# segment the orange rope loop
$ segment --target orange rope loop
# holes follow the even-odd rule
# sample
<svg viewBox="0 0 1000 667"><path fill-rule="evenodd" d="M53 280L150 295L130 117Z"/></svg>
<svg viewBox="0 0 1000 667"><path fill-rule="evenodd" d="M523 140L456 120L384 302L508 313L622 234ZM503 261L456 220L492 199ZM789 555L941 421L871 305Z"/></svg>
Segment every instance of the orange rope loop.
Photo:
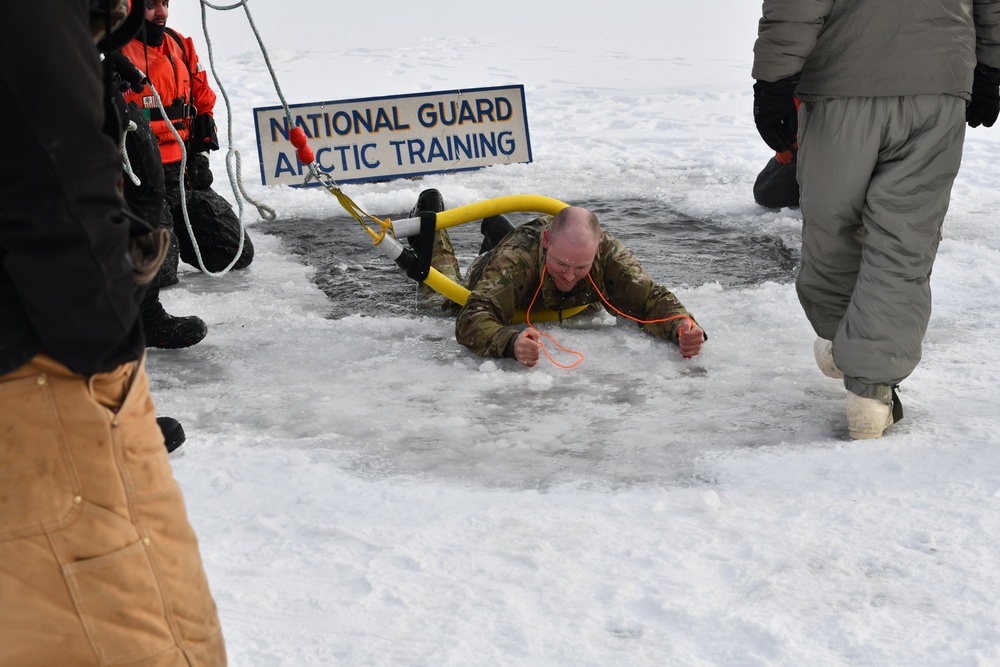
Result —
<svg viewBox="0 0 1000 667"><path fill-rule="evenodd" d="M557 362L550 356L543 342L539 339L539 345L546 358L554 365L563 369L570 369L580 364L584 359L582 353L563 347L550 335L542 332L532 325L530 319L530 313L544 282L546 268L543 263L541 272L540 281L526 312L525 317L528 328L538 334L540 338L547 338L563 352L579 357L577 361L569 365L564 365ZM620 316L642 324L648 324L666 322L677 319L686 319L694 326L693 320L687 315L679 315L651 320L642 320L629 315L619 310L608 301L597 286L589 272L587 276L592 286L604 304Z"/></svg>
<svg viewBox="0 0 1000 667"><path fill-rule="evenodd" d="M541 332L531 324L530 317L530 312L541 289L544 279L546 268L543 264L539 284L526 312L525 317L529 329L534 331L540 336L539 345L546 358L554 365L563 369L570 369L580 364L584 359L582 353L568 349L560 345L551 335ZM562 351L578 357L577 361L569 365L564 365L559 363L552 358L548 352L541 338L548 338L557 347Z"/></svg>

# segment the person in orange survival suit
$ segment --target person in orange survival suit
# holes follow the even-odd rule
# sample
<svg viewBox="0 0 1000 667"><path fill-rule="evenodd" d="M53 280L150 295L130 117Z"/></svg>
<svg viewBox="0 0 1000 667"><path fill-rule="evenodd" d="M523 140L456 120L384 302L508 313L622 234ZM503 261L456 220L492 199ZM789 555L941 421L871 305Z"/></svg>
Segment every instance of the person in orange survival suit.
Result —
<svg viewBox="0 0 1000 667"><path fill-rule="evenodd" d="M177 283L177 267L179 256L179 244L173 231L174 223L166 199L164 169L156 136L150 127L150 121L135 102L125 103L123 93L130 90L142 94L146 89L147 78L121 52L111 52L107 55L113 74L112 84L116 109L124 127L128 126L122 149L129 168L123 170L122 188L125 199L133 212L153 227L166 230L170 239L169 251L163 264L151 283L140 305L140 311L147 347L174 349L188 347L201 341L207 335L207 327L204 321L195 315L177 316L167 313L160 300L160 289ZM140 12L140 20L144 20L145 7Z"/></svg>
<svg viewBox="0 0 1000 667"><path fill-rule="evenodd" d="M787 208L799 206L799 187L796 174L797 166L796 158L798 146L794 144L791 150L777 151L757 176L753 188L753 193L756 203L767 208ZM798 109L800 102L796 99L794 108Z"/></svg>
<svg viewBox="0 0 1000 667"><path fill-rule="evenodd" d="M162 101L167 117L158 108L152 90L126 92L126 101L136 103L149 118L151 127L156 136L164 168L167 204L172 215L182 261L199 268L194 246L191 242L183 216L180 185L182 157L182 147L171 128L175 130L186 147L185 198L189 217L205 269L215 272L225 269L236 257L241 238L239 220L228 202L211 188L213 177L206 152L219 148L213 113L216 95L208 83L207 73L200 63L192 41L166 26L170 0L147 0L146 20L140 34L122 49L122 53L146 75ZM249 236L243 233L243 250L231 268L242 269L251 263L254 251Z"/></svg>

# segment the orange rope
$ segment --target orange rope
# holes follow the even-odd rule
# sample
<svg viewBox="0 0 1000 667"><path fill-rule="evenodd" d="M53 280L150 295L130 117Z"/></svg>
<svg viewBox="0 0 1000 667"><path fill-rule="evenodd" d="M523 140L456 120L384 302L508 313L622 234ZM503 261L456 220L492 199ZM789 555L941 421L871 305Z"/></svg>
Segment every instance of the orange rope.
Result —
<svg viewBox="0 0 1000 667"><path fill-rule="evenodd" d="M619 315L626 318L641 324L648 324L665 322L677 319L687 319L694 327L694 322L687 315L680 315L664 318L652 320L641 320L626 314L620 311L607 300L596 285L588 272L588 278L598 295L606 305Z"/></svg>
<svg viewBox="0 0 1000 667"><path fill-rule="evenodd" d="M546 358L557 367L564 369L571 369L580 364L584 359L582 353L568 349L559 344L551 335L541 332L531 324L530 313L543 284L546 271L546 267L543 263L539 284L526 312L525 318L529 329L534 331L541 338L547 338L563 352L580 357L577 361L570 365L564 365L557 362L550 356L543 342L539 339L539 345ZM681 315L652 320L642 320L629 315L619 310L606 299L588 271L587 276L591 284L603 303L620 316L642 324L648 324L665 322L677 319L687 319L694 327L694 323L689 316Z"/></svg>
<svg viewBox="0 0 1000 667"><path fill-rule="evenodd" d="M531 324L530 317L530 312L541 289L544 279L546 268L543 263L541 273L540 282L525 314L525 319L529 329L534 331L540 336L539 345L546 358L554 365L563 369L570 369L580 364L584 360L584 356L580 353L576 351L570 350L560 345L551 335L541 332ZM579 357L576 362L569 365L564 365L556 362L549 354L540 338L547 338L551 340L553 344L561 350L569 354Z"/></svg>

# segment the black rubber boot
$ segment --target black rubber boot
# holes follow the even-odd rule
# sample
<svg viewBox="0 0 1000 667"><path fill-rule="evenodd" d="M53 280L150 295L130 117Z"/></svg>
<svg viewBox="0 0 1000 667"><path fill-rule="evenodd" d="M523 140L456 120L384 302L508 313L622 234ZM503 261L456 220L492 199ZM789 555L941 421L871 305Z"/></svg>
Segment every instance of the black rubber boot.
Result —
<svg viewBox="0 0 1000 667"><path fill-rule="evenodd" d="M502 214L483 219L481 225L481 232L484 237L479 252L480 255L492 249L511 231L515 228L514 224Z"/></svg>
<svg viewBox="0 0 1000 667"><path fill-rule="evenodd" d="M178 349L193 346L202 340L207 334L207 327L204 321L197 316L177 317L167 314L159 300L159 290L155 288L149 290L142 302L140 308L144 333L147 347L152 347L166 349Z"/></svg>
<svg viewBox="0 0 1000 667"><path fill-rule="evenodd" d="M426 211L439 212L445 209L442 195L437 189L431 188L421 192L414 207L409 213L409 217L413 218L418 216L421 211Z"/></svg>
<svg viewBox="0 0 1000 667"><path fill-rule="evenodd" d="M461 284L460 269L451 242L446 230L441 229L434 232L431 256L431 266L447 278L458 284ZM436 189L430 188L421 192L416 203L409 213L409 218L417 218L421 212L442 212L445 208L442 194ZM423 282L418 286L418 293L423 301L423 305L447 307L448 301ZM407 240L411 248L417 248L416 242L419 236L409 236Z"/></svg>
<svg viewBox="0 0 1000 667"><path fill-rule="evenodd" d="M173 452L184 443L186 439L186 435L182 426L177 420L170 417L158 417L157 422L163 434L167 451L169 453Z"/></svg>

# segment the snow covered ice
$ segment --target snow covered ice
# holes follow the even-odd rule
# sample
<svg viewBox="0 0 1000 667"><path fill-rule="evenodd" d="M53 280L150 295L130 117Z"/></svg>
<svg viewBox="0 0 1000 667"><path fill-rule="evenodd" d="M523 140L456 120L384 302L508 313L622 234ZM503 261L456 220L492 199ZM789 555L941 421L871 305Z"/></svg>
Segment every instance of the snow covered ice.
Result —
<svg viewBox="0 0 1000 667"><path fill-rule="evenodd" d="M574 370L476 358L454 342L452 319L408 308L343 312L317 286L328 267L312 267L248 207L244 215L258 252L250 269L216 279L189 270L161 297L169 313L204 317L210 332L201 344L183 351L150 350L148 365L158 412L181 420L189 441L172 457L219 609L232 666L701 665L1000 665L1000 420L997 416L1000 307L1000 253L995 213L1000 206L1000 127L971 129L932 281L935 302L921 365L901 387L907 417L879 441L847 440L843 385L820 374L812 358L813 335L788 279L748 284L693 281L654 273L679 296L711 336L700 357L690 360L625 323L551 329L559 342L587 357ZM458 2L358 5L303 0L248 3L289 103L523 83L535 162L415 180L343 186L371 214L399 217L427 187L440 188L449 207L514 193L542 194L568 202L647 203L739 233L781 239L797 250L800 213L762 209L752 201L752 181L771 154L752 127L750 66L760 3L627 0L618 3L512 2L473 8ZM243 11L206 12L217 73L231 100L233 135L249 193L276 209L282 221L331 218L331 225L354 224L322 190L260 186L251 108L277 104L277 96ZM209 58L197 3L172 3L170 25L194 38L206 66ZM218 190L225 194L226 108L221 97L216 111L224 150L211 155ZM382 265L412 295L405 276L372 249L369 265Z"/></svg>

